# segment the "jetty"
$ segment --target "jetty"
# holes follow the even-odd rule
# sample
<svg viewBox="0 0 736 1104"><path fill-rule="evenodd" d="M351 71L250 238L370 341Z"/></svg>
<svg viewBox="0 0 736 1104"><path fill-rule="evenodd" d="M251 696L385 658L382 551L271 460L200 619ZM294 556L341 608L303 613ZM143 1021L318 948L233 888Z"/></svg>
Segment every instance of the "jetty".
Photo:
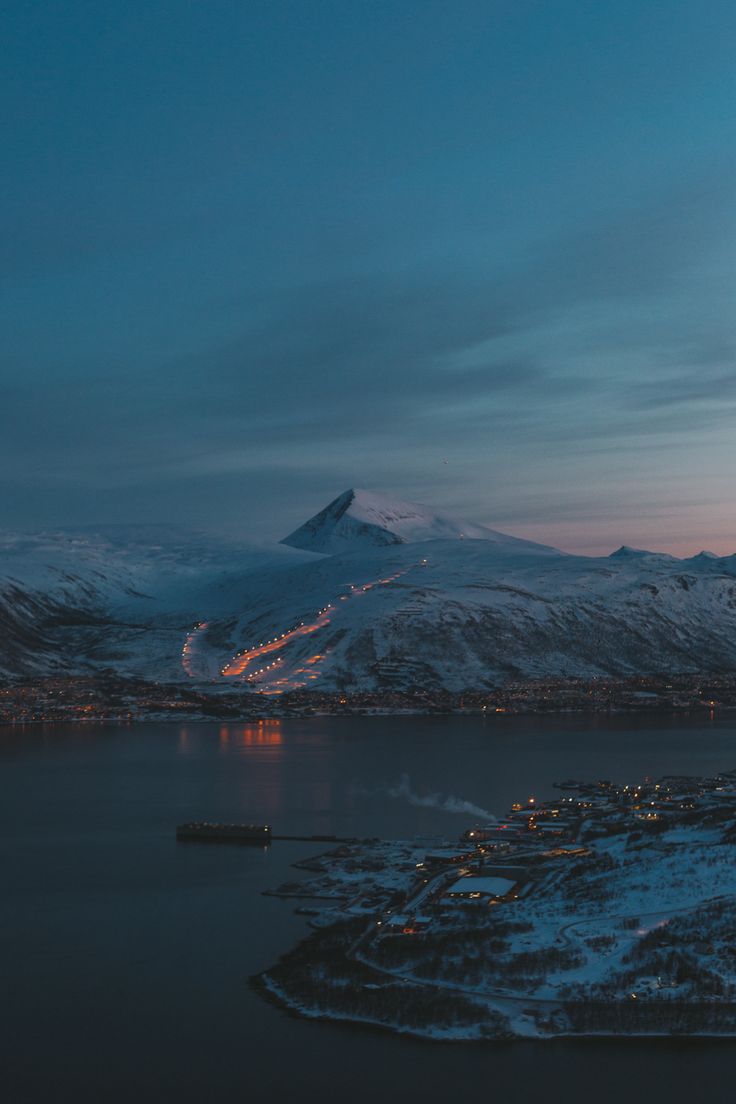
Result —
<svg viewBox="0 0 736 1104"><path fill-rule="evenodd" d="M176 837L178 841L233 842L253 844L264 846L271 842L271 827L266 825L223 823L204 821L194 821L176 826Z"/></svg>
<svg viewBox="0 0 736 1104"><path fill-rule="evenodd" d="M270 825L223 823L207 821L191 821L176 827L176 837L178 841L226 842L255 844L262 846L270 845L273 841L288 841L314 843L351 844L362 842L354 837L342 837L332 834L286 835L274 835Z"/></svg>

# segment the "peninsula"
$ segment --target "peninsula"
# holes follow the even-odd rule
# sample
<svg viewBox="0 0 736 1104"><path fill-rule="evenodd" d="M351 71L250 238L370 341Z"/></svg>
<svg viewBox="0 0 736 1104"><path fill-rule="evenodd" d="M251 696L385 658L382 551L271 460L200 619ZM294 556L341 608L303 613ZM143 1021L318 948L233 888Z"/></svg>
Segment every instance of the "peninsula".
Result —
<svg viewBox="0 0 736 1104"><path fill-rule="evenodd" d="M266 995L300 1015L363 1022L417 1035L446 1039L549 1038L576 1035L736 1035L736 770L709 778L667 777L635 783L562 781L555 800L524 799L495 822L468 826L458 840L367 841L339 847L303 864L310 872L310 880L276 889L285 897L308 899L313 933L253 982Z"/></svg>

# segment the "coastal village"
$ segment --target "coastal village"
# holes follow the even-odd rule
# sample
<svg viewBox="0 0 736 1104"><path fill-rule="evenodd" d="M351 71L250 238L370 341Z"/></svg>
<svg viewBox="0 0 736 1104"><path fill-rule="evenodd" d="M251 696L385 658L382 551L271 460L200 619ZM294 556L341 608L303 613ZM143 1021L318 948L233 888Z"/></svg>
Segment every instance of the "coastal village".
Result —
<svg viewBox="0 0 736 1104"><path fill-rule="evenodd" d="M513 681L495 689L470 689L457 693L423 685L404 690L389 683L381 692L297 690L275 697L238 684L167 682L121 675L110 668L85 675L14 678L0 683L0 724L56 723L86 721L196 720L247 721L285 717L405 714L488 715L545 714L563 712L608 713L695 713L704 717L736 708L736 674L639 675L620 679L532 679Z"/></svg>
<svg viewBox="0 0 736 1104"><path fill-rule="evenodd" d="M350 841L299 864L301 878L273 890L308 914L314 933L254 981L264 994L303 1015L371 1022L417 1034L443 1038L548 1037L581 1034L736 1034L736 770L708 778L670 777L631 783L560 781L553 801L528 796L492 823L468 825L457 840Z"/></svg>

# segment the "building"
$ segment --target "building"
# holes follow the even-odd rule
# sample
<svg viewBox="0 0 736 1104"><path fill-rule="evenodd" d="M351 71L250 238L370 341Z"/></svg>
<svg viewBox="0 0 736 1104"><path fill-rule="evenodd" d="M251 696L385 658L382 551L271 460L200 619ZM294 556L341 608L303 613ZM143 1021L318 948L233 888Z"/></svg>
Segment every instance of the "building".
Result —
<svg viewBox="0 0 736 1104"><path fill-rule="evenodd" d="M510 879L496 876L481 876L469 875L459 879L450 886L445 893L447 897L454 900L460 899L493 902L513 899L516 895L516 888L518 883Z"/></svg>

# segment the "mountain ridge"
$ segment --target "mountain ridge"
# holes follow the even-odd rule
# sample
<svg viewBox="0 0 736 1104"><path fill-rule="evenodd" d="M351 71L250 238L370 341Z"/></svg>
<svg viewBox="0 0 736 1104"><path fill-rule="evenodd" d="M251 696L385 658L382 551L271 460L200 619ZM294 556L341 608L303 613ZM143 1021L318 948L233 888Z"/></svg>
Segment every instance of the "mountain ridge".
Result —
<svg viewBox="0 0 736 1104"><path fill-rule="evenodd" d="M56 673L75 675L110 669L127 676L197 683L274 695L312 688L356 692L421 686L452 690L490 687L526 677L585 678L659 672L711 672L736 669L736 557L701 554L685 559L625 547L603 557L575 556L464 522L426 507L351 488L298 530L330 545L341 522L348 519L329 554L282 544L266 547L158 528L148 536L138 528L80 536L69 533L0 534L0 669L6 679Z"/></svg>

